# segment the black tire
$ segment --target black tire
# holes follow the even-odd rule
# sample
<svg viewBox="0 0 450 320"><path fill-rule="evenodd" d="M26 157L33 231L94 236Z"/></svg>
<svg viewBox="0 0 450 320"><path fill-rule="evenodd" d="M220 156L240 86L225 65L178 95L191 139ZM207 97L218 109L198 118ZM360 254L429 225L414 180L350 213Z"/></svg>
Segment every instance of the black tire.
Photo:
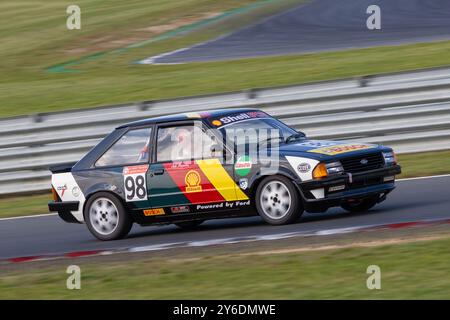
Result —
<svg viewBox="0 0 450 320"><path fill-rule="evenodd" d="M99 192L90 197L85 206L84 215L86 224L90 232L97 238L104 241L121 239L127 235L131 229L133 223L128 213L125 209L121 201L115 196L106 192ZM101 210L99 206L99 205L104 202L106 206ZM116 219L117 223L113 224L114 219ZM103 233L99 230L105 231ZM110 226L111 230L108 229Z"/></svg>
<svg viewBox="0 0 450 320"><path fill-rule="evenodd" d="M365 212L369 210L375 206L378 202L379 197L377 196L375 197L364 198L360 199L351 201L347 201L343 203L342 203L341 207L345 210L351 212Z"/></svg>
<svg viewBox="0 0 450 320"><path fill-rule="evenodd" d="M175 223L174 224L178 227L185 230L190 230L194 229L204 222L204 220L197 220L193 221L186 221Z"/></svg>
<svg viewBox="0 0 450 320"><path fill-rule="evenodd" d="M272 225L282 225L292 223L298 220L302 215L304 210L298 191L290 180L282 176L270 176L263 179L257 188L255 196L255 203L258 214L262 217L263 220Z"/></svg>

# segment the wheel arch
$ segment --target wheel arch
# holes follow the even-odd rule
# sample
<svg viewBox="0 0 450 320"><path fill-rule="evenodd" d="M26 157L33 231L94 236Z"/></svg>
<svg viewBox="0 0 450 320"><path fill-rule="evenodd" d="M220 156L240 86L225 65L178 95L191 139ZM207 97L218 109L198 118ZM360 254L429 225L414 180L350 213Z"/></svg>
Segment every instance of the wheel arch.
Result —
<svg viewBox="0 0 450 320"><path fill-rule="evenodd" d="M295 182L296 178L287 168L281 167L278 169L280 170L270 171L263 173L260 171L255 174L252 178L250 182L250 193L251 199L255 199L256 197L256 191L261 182L267 177L277 176L282 176L290 180L293 184L298 194L302 200L303 203L303 196Z"/></svg>
<svg viewBox="0 0 450 320"><path fill-rule="evenodd" d="M110 195L114 197L122 204L125 209L126 213L132 218L132 214L129 214L129 210L127 205L125 201L116 193L110 190L105 190L97 189L99 190L94 190L86 195L85 196L85 200L83 206L83 218L86 219L86 208L87 204L92 197L100 193L105 193Z"/></svg>

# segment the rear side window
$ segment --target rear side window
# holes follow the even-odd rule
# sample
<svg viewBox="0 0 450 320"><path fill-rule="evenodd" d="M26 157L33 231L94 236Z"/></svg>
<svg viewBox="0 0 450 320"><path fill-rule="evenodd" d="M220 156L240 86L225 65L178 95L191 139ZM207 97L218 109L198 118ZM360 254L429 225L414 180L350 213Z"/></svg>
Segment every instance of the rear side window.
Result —
<svg viewBox="0 0 450 320"><path fill-rule="evenodd" d="M151 128L146 128L144 129L138 129L129 131L125 134L113 145L110 148L96 163L96 167L109 166L114 166L130 164L148 163L149 162L151 134Z"/></svg>

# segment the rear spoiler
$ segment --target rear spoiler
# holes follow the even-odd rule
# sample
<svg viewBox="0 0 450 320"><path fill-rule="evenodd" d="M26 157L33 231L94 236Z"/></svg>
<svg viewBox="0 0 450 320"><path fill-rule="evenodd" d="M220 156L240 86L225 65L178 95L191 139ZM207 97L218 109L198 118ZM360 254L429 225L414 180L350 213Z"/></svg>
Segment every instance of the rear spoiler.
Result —
<svg viewBox="0 0 450 320"><path fill-rule="evenodd" d="M71 163L66 163L60 164L53 166L49 167L49 170L54 174L60 173L71 172L72 167L78 162L69 162Z"/></svg>

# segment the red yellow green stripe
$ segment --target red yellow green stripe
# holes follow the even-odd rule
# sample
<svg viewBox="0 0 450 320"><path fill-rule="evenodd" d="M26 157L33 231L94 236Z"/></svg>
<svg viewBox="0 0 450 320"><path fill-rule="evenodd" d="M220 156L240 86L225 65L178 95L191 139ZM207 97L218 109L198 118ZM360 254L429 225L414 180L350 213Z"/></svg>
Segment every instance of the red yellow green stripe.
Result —
<svg viewBox="0 0 450 320"><path fill-rule="evenodd" d="M199 167L194 161L189 161L185 162L177 162L164 164L165 169L179 189L181 191L191 204L218 202L224 201L224 199L213 184L209 180ZM191 174L198 175L198 180L190 186L187 183L187 175Z"/></svg>
<svg viewBox="0 0 450 320"><path fill-rule="evenodd" d="M196 162L198 166L215 188L222 196L226 201L247 200L249 199L245 193L239 188L230 176L223 167L218 159L209 159L205 160L197 160Z"/></svg>

